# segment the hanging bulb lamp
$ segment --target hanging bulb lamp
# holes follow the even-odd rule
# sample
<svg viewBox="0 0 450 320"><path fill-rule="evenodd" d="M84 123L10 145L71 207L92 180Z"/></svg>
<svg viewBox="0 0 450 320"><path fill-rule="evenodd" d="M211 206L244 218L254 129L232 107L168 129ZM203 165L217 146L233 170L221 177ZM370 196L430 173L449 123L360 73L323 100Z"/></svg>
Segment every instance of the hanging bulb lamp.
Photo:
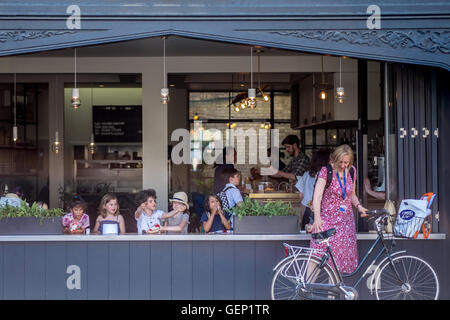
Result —
<svg viewBox="0 0 450 320"><path fill-rule="evenodd" d="M327 98L327 85L325 82L324 73L324 69L323 56L321 56L322 76L322 81L320 87L321 89L319 94L319 98L322 100L326 100Z"/></svg>
<svg viewBox="0 0 450 320"><path fill-rule="evenodd" d="M162 37L163 41L163 87L161 90L161 95L160 93L161 101L163 104L167 104L169 101L169 90L167 86L166 66L166 41L167 37L165 36Z"/></svg>
<svg viewBox="0 0 450 320"><path fill-rule="evenodd" d="M13 142L16 143L18 139L18 130L17 123L16 119L17 119L16 113L17 109L16 107L17 101L17 94L16 89L17 91L16 73L14 73L14 110L13 108L14 116L14 124L12 130L13 128Z"/></svg>
<svg viewBox="0 0 450 320"><path fill-rule="evenodd" d="M71 104L74 109L78 109L81 105L79 88L77 88L77 54L76 52L77 48L74 48L74 88L72 88L71 103Z"/></svg>
<svg viewBox="0 0 450 320"><path fill-rule="evenodd" d="M81 104L79 90L79 88L72 88L71 103L71 104L74 109L79 109L77 108L81 106Z"/></svg>
<svg viewBox="0 0 450 320"><path fill-rule="evenodd" d="M13 142L16 143L18 139L18 128L15 124L13 127Z"/></svg>
<svg viewBox="0 0 450 320"><path fill-rule="evenodd" d="M343 103L345 98L345 91L343 86L342 88L341 78L342 74L341 61L341 56L339 59L339 70L340 68L339 75L339 86L336 91L336 99L338 102L339 103Z"/></svg>
<svg viewBox="0 0 450 320"><path fill-rule="evenodd" d="M59 140L59 134L57 130L55 133L55 140L52 145L52 150L55 154L59 154L61 152L62 148L62 146Z"/></svg>
<svg viewBox="0 0 450 320"><path fill-rule="evenodd" d="M248 91L248 106L252 109L254 109L255 108L257 104L256 99L256 89L254 88L249 88Z"/></svg>
<svg viewBox="0 0 450 320"><path fill-rule="evenodd" d="M251 74L251 82L250 87L248 90L248 103L247 105L252 109L254 109L255 108L257 104L256 99L256 90L257 89L253 88L253 47L250 48L251 56L250 54L251 58L250 64L251 68L250 76Z"/></svg>
<svg viewBox="0 0 450 320"><path fill-rule="evenodd" d="M94 141L94 136L95 135L91 134L91 140L88 146L88 152L89 150L90 154L93 154L97 152L98 148Z"/></svg>
<svg viewBox="0 0 450 320"><path fill-rule="evenodd" d="M260 55L263 51L260 49L259 49L256 51L258 55L258 89L261 94L263 99L265 102L269 102L270 100L270 98L268 94L264 93L264 92L261 86L260 73Z"/></svg>

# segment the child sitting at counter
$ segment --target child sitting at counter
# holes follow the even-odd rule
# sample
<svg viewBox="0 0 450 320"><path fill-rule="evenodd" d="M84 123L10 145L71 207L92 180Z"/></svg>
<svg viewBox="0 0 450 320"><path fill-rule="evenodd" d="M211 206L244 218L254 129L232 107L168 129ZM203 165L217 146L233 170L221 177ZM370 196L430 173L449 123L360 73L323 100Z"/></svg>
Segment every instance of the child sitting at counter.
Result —
<svg viewBox="0 0 450 320"><path fill-rule="evenodd" d="M93 233L99 233L105 235L110 235L125 234L125 222L123 217L120 213L118 199L114 194L105 194L102 198L99 208L100 213L96 220L96 223L94 228Z"/></svg>
<svg viewBox="0 0 450 320"><path fill-rule="evenodd" d="M189 216L190 218L189 210L188 197L185 192L176 192L173 196L169 201L171 202L174 210L178 210L178 213L171 217L166 220L165 225L161 227L161 231L167 231L168 234L187 234L188 232Z"/></svg>
<svg viewBox="0 0 450 320"><path fill-rule="evenodd" d="M84 212L87 206L85 201L76 195L69 204L69 208L70 212L63 216L62 221L62 233L67 234L84 234L86 229L89 228L90 224L89 220L89 216Z"/></svg>
<svg viewBox="0 0 450 320"><path fill-rule="evenodd" d="M179 212L182 212L181 208L177 207L173 210L167 213L161 210L156 210L156 191L152 189L148 189L140 192L137 196L137 202L139 205L135 213L135 217L137 224L138 234L147 233L145 234L159 233L161 230L161 219L167 219L174 216Z"/></svg>
<svg viewBox="0 0 450 320"><path fill-rule="evenodd" d="M201 218L200 222L202 223L203 228L206 233L211 232L223 232L230 229L231 225L230 220L231 214L227 212L223 212L220 200L216 195L212 194L205 199L204 206L204 211Z"/></svg>

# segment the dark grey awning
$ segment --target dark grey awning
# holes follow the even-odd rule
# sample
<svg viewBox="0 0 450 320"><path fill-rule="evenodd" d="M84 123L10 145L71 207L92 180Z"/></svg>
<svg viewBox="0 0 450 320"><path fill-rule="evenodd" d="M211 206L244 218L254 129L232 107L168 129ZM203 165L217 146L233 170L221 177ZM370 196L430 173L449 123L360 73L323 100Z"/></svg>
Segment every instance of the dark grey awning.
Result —
<svg viewBox="0 0 450 320"><path fill-rule="evenodd" d="M275 0L219 1L215 0L177 1L164 0L154 1L95 0L73 1L15 1L5 0L0 7L0 56L114 42L166 35L173 35L234 43L257 45L299 51L340 55L385 61L402 62L440 67L450 70L450 1L423 2L402 0L386 1L335 1ZM68 29L68 8L75 3L81 11L80 29ZM367 13L370 5L377 5L380 9L380 29L369 29L367 24L373 12Z"/></svg>

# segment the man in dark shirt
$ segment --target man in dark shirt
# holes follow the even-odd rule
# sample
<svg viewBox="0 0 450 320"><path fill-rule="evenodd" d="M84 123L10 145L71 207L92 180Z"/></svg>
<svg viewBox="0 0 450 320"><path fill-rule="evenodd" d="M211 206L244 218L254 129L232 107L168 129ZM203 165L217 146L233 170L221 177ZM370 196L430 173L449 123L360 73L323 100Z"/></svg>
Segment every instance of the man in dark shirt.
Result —
<svg viewBox="0 0 450 320"><path fill-rule="evenodd" d="M300 150L300 142L299 138L295 135L289 135L282 141L282 145L285 147L286 151L292 158L289 164L282 170L277 170L276 173L270 173L271 177L286 178L286 179L295 180L297 176L302 176L307 169L310 161L309 157Z"/></svg>

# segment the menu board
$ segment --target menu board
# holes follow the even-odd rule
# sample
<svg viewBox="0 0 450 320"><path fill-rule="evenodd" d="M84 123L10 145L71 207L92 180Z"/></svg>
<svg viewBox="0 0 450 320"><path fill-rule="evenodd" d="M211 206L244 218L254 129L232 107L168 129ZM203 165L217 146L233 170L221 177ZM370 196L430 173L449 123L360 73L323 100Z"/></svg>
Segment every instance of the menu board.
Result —
<svg viewBox="0 0 450 320"><path fill-rule="evenodd" d="M93 125L94 141L99 143L104 142L112 143L121 142L142 142L142 106L130 105L132 106L93 106Z"/></svg>

